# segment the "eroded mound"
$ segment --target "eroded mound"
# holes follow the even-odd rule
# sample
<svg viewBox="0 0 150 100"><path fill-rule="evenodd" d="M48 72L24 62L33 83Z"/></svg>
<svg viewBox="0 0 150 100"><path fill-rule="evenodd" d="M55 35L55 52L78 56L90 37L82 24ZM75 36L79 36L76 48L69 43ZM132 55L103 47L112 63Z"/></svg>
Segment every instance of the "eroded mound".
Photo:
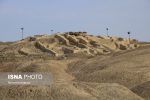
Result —
<svg viewBox="0 0 150 100"><path fill-rule="evenodd" d="M94 36L90 35L86 32L67 32L65 33L59 33L51 35L38 35L31 37L29 37L23 40L10 43L0 43L0 72L48 72L52 73L53 77L53 84L48 86L0 86L0 100L12 100L16 99L23 100L82 100L144 100L141 98L143 97L138 90L141 89L141 91L146 91L144 87L140 88L137 85L149 81L150 81L150 72L149 74L150 67L150 63L148 59L150 59L150 46L144 43L144 47L137 41L132 39L130 40L118 37ZM135 93L130 90L131 88ZM142 96L140 98L138 95Z"/></svg>
<svg viewBox="0 0 150 100"><path fill-rule="evenodd" d="M29 37L23 40L15 42L6 47L2 49L1 50L2 53L15 55L36 56L41 56L44 54L52 57L56 57L68 55L73 54L86 55L93 56L97 55L106 54L123 50L128 50L133 49L138 47L138 43L136 40L132 39L130 39L130 43L128 39L126 39L118 37L114 37L96 36L90 35L86 32L67 32L65 33L57 33L53 35L36 35L33 37Z"/></svg>

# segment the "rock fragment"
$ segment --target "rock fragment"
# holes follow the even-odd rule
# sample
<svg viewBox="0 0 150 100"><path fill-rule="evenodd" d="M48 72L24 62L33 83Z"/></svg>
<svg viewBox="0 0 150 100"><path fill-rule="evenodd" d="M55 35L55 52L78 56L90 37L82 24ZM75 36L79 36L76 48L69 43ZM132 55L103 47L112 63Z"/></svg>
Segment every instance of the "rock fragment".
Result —
<svg viewBox="0 0 150 100"><path fill-rule="evenodd" d="M54 51L50 49L45 47L39 40L38 42L35 43L37 44L35 44L37 48L38 48L44 52L50 53L50 54L54 56L58 56L58 54Z"/></svg>
<svg viewBox="0 0 150 100"><path fill-rule="evenodd" d="M59 34L56 34L55 37L58 38L59 41L67 45L69 45L69 41L63 36Z"/></svg>

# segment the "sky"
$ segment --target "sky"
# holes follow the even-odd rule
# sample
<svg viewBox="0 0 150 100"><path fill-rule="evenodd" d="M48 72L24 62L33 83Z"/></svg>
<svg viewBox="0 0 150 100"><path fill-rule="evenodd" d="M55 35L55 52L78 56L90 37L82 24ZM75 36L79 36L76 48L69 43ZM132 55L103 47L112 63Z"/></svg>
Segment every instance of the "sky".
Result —
<svg viewBox="0 0 150 100"><path fill-rule="evenodd" d="M150 41L150 0L0 0L0 41L15 41L21 39L21 30L20 28L24 27L24 37L31 36L39 34L52 34L51 29L55 32L82 31L86 31L94 35L106 35L106 28L109 28L109 36L119 36L127 38L128 36L127 32L130 31L131 33L131 37L137 39L141 41Z"/></svg>

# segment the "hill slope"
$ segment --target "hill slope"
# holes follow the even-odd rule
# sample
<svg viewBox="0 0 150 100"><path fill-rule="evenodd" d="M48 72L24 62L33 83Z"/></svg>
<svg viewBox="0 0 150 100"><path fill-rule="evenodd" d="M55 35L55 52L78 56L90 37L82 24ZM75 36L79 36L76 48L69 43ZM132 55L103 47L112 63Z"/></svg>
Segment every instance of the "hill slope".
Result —
<svg viewBox="0 0 150 100"><path fill-rule="evenodd" d="M147 96L140 94L138 85L150 81L150 75L149 71L150 67L150 63L148 59L150 59L150 46L146 44L146 45L139 42L131 39L130 44L128 39L117 37L92 36L85 32L68 32L66 33L59 33L52 35L40 35L32 37L29 37L23 40L12 43L5 44L5 43L0 44L0 72L51 72L53 75L53 79L54 83L49 86L33 86L29 85L25 86L21 85L17 86L0 86L0 100L15 100L17 99L22 100L79 100L143 100L143 98L147 99ZM144 86L141 90L145 89Z"/></svg>

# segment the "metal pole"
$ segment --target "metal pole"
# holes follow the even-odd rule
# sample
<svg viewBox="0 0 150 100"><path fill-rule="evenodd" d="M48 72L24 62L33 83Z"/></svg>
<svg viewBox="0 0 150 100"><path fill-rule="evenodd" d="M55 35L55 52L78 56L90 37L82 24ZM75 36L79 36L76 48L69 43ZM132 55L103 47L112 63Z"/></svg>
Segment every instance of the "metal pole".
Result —
<svg viewBox="0 0 150 100"><path fill-rule="evenodd" d="M129 40L129 45L130 43L130 34L132 33L128 32Z"/></svg>
<svg viewBox="0 0 150 100"><path fill-rule="evenodd" d="M24 37L23 29L24 31L24 28L21 28L22 34L22 41Z"/></svg>
<svg viewBox="0 0 150 100"><path fill-rule="evenodd" d="M106 28L107 34L108 37L109 35L108 34L108 30L110 29Z"/></svg>
<svg viewBox="0 0 150 100"><path fill-rule="evenodd" d="M53 30L51 30L51 34L53 34Z"/></svg>

